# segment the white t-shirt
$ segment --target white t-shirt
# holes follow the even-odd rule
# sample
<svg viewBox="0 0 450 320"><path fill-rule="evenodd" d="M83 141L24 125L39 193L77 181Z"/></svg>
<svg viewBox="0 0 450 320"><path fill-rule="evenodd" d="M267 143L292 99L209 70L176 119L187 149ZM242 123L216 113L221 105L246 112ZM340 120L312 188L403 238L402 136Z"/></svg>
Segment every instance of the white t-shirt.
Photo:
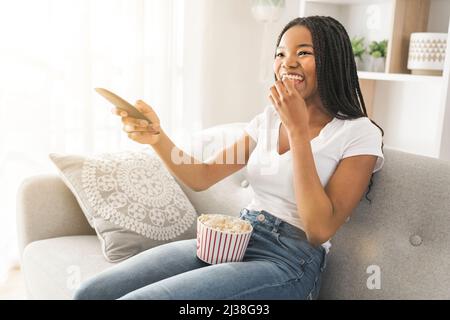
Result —
<svg viewBox="0 0 450 320"><path fill-rule="evenodd" d="M254 192L253 198L247 208L251 210L264 210L281 219L303 230L303 224L297 210L294 188L292 154L290 150L280 156L278 152L278 139L281 122L279 115L273 106L268 106L262 113L258 115L246 126L245 130L256 143L255 147L252 151L244 173ZM324 127L318 136L311 140L311 146L317 172L323 187L325 187L341 159L352 156L361 155L376 155L378 158L373 172L380 170L385 162L381 148L382 139L381 131L367 117L349 120L342 120L335 118ZM323 245L328 252L331 245L328 241Z"/></svg>

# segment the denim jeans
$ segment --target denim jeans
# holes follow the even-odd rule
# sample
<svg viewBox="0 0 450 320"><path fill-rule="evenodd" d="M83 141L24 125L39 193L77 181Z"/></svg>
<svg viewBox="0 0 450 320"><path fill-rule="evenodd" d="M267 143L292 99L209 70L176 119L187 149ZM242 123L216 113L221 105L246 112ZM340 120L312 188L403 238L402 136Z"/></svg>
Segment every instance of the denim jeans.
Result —
<svg viewBox="0 0 450 320"><path fill-rule="evenodd" d="M265 211L251 211L243 208L240 218L250 221L254 229L243 261L210 265L196 257L196 239L172 242L150 249L106 270L83 283L75 293L74 299L128 299L177 300L266 299L270 300L281 299L317 299L319 292L322 272L324 271L326 256L325 249L321 246L314 247L307 240L304 232Z"/></svg>

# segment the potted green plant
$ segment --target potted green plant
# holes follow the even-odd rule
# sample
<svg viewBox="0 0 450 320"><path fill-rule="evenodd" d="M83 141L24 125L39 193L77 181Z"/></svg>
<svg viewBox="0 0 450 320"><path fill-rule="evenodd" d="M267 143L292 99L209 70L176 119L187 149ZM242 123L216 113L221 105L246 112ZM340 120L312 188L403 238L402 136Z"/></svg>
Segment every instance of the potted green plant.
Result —
<svg viewBox="0 0 450 320"><path fill-rule="evenodd" d="M369 45L369 53L371 57L371 65L370 70L374 72L384 72L385 70L385 60L387 52L388 41L387 40L383 40L378 42L376 41L372 41Z"/></svg>
<svg viewBox="0 0 450 320"><path fill-rule="evenodd" d="M355 62L358 70L360 70L362 66L363 60L363 56L366 52L366 49L364 45L364 37L356 37L356 36L351 39L352 50L355 58Z"/></svg>

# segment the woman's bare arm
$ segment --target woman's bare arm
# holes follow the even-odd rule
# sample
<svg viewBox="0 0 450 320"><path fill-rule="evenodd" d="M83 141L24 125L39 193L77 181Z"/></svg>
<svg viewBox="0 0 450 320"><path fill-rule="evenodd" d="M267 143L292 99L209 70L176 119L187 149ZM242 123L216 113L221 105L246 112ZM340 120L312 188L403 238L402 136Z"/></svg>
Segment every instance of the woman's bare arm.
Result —
<svg viewBox="0 0 450 320"><path fill-rule="evenodd" d="M204 162L196 159L177 147L165 133L160 126L160 121L154 110L143 101L138 101L135 106L140 112L144 114L149 121L139 120L128 116L125 112L118 109L113 109L112 112L121 117L124 125L123 130L127 133L129 138L139 143L151 145L170 172L190 188L195 191L203 191L242 168L247 164L250 154L256 144L248 134L244 133L233 145L224 148L216 154L214 158Z"/></svg>
<svg viewBox="0 0 450 320"><path fill-rule="evenodd" d="M177 147L165 133L161 129L161 135L159 141L152 145L153 148L165 164L169 171L190 188L195 191L203 191L227 177L243 168L247 163L252 149L254 149L255 143L246 132L232 145L223 149L212 158L205 162L196 159ZM178 159L183 159L182 164Z"/></svg>

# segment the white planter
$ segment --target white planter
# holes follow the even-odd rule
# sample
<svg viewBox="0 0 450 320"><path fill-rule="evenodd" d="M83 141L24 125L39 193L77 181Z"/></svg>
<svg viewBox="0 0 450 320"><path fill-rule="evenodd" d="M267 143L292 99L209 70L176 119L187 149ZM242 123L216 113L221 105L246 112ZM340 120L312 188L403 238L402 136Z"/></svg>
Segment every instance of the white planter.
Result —
<svg viewBox="0 0 450 320"><path fill-rule="evenodd" d="M376 58L372 56L370 56L370 71L373 72L385 72L385 59L384 57L378 58Z"/></svg>
<svg viewBox="0 0 450 320"><path fill-rule="evenodd" d="M261 22L275 22L279 20L282 14L285 7L285 0L253 0L252 9L252 13L255 19Z"/></svg>
<svg viewBox="0 0 450 320"><path fill-rule="evenodd" d="M444 65L447 42L447 33L411 33L408 61L408 67L414 74L441 75Z"/></svg>

